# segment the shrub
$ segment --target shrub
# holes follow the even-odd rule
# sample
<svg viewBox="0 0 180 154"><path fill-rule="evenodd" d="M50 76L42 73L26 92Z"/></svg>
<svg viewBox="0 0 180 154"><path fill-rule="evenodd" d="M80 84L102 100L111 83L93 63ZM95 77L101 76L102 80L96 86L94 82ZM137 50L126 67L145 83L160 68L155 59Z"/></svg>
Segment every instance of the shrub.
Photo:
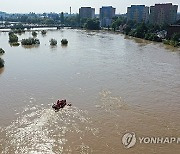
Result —
<svg viewBox="0 0 180 154"><path fill-rule="evenodd" d="M43 35L44 35L48 32L46 30L42 30L41 33Z"/></svg>
<svg viewBox="0 0 180 154"><path fill-rule="evenodd" d="M126 26L124 30L124 32L127 36L131 30L131 27L130 26Z"/></svg>
<svg viewBox="0 0 180 154"><path fill-rule="evenodd" d="M5 52L1 47L0 49L0 53L1 55L5 53Z"/></svg>
<svg viewBox="0 0 180 154"><path fill-rule="evenodd" d="M15 33L11 30L12 31L9 31L8 35L9 33L9 36Z"/></svg>
<svg viewBox="0 0 180 154"><path fill-rule="evenodd" d="M172 46L177 47L179 46L179 43L176 41L170 40L169 44Z"/></svg>
<svg viewBox="0 0 180 154"><path fill-rule="evenodd" d="M163 40L163 43L169 45L176 47L180 46L180 43L176 41L170 40Z"/></svg>
<svg viewBox="0 0 180 154"><path fill-rule="evenodd" d="M51 46L56 45L57 45L57 40L53 39L50 40L50 45L53 45Z"/></svg>
<svg viewBox="0 0 180 154"><path fill-rule="evenodd" d="M61 44L65 45L69 43L68 42L67 39L62 39L61 42Z"/></svg>
<svg viewBox="0 0 180 154"><path fill-rule="evenodd" d="M153 33L149 33L145 34L145 39L148 40L158 42L162 42L162 39L157 36L157 34Z"/></svg>
<svg viewBox="0 0 180 154"><path fill-rule="evenodd" d="M39 39L29 38L27 39L22 39L21 44L24 45L33 45L40 44L40 43Z"/></svg>
<svg viewBox="0 0 180 154"><path fill-rule="evenodd" d="M33 38L34 37L38 36L37 35L37 34L34 30L32 33Z"/></svg>
<svg viewBox="0 0 180 154"><path fill-rule="evenodd" d="M180 42L180 33L176 33L172 36L171 40L175 41Z"/></svg>
<svg viewBox="0 0 180 154"><path fill-rule="evenodd" d="M87 19L86 23L85 24L85 28L89 29L90 30L100 30L100 22L96 19Z"/></svg>
<svg viewBox="0 0 180 154"><path fill-rule="evenodd" d="M11 43L18 42L18 39L17 35L13 34L15 33L10 33L9 31L9 42Z"/></svg>
<svg viewBox="0 0 180 154"><path fill-rule="evenodd" d="M163 40L163 42L164 44L169 45L169 40Z"/></svg>
<svg viewBox="0 0 180 154"><path fill-rule="evenodd" d="M135 30L131 30L128 34L130 36L136 37L135 36L135 32L136 34Z"/></svg>

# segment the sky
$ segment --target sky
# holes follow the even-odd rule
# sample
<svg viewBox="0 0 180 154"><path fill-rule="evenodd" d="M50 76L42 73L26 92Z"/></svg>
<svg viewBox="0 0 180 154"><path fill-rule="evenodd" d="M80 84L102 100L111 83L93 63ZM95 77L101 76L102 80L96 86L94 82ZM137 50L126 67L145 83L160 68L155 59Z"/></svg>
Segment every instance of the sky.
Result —
<svg viewBox="0 0 180 154"><path fill-rule="evenodd" d="M135 5L142 4L148 6L154 5L158 3L172 3L178 5L178 12L180 12L180 0L173 0L169 1L165 0L0 0L0 11L2 11L10 13L26 13L33 12L37 13L50 12L54 12L58 13L63 12L70 12L70 5L72 8L72 13L78 13L80 7L87 6L95 8L97 14L98 12L99 14L99 8L103 6L112 6L116 8L116 12L117 14L121 13L126 13L127 11L127 7L134 4Z"/></svg>

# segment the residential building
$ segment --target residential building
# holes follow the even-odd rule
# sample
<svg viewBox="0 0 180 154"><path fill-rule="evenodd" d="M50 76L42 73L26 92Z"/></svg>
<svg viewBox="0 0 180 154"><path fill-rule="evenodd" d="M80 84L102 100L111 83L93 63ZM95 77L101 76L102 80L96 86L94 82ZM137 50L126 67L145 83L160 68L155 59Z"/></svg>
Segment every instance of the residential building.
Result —
<svg viewBox="0 0 180 154"><path fill-rule="evenodd" d="M101 27L107 27L111 25L112 23L112 19L115 15L115 13L116 9L111 6L102 6L104 7L100 8L100 23Z"/></svg>
<svg viewBox="0 0 180 154"><path fill-rule="evenodd" d="M178 12L177 15L176 21L180 20L180 12Z"/></svg>
<svg viewBox="0 0 180 154"><path fill-rule="evenodd" d="M149 16L149 7L148 7L144 5L131 5L131 7L128 7L127 10L127 19L129 20L133 20L137 22L146 22L144 23L148 22Z"/></svg>
<svg viewBox="0 0 180 154"><path fill-rule="evenodd" d="M84 18L92 18L90 19L95 18L95 8L87 7L81 7L79 10L79 14L81 19Z"/></svg>
<svg viewBox="0 0 180 154"><path fill-rule="evenodd" d="M178 6L176 5L172 5L172 3L167 3L165 4L155 4L155 6L150 6L150 23L155 24L172 24L176 21L177 13Z"/></svg>

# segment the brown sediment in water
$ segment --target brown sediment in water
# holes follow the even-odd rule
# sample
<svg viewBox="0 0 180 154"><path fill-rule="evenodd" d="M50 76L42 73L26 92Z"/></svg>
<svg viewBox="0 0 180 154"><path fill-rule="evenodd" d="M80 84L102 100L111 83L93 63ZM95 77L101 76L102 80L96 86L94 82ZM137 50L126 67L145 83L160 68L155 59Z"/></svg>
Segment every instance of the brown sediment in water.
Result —
<svg viewBox="0 0 180 154"><path fill-rule="evenodd" d="M111 33L93 32L78 30L65 29L62 31L48 31L46 37L38 36L41 42L38 48L24 48L20 46L16 48L8 46L8 32L0 36L0 42L3 42L3 47L8 51L6 54L6 74L1 72L0 81L0 122L1 126L0 130L0 153L33 153L37 152L42 153L120 153L124 154L129 153L178 153L179 147L175 144L167 144L159 145L138 143L130 149L126 149L122 143L122 137L127 132L134 132L137 137L148 136L171 136L178 137L180 128L179 103L180 99L179 94L180 88L179 51L169 52L173 49L167 49L163 46L159 44L149 43L134 38L126 39L121 35L115 35ZM74 105L70 107L67 106L58 112L54 112L51 107L56 100L65 97ZM59 45L55 48L51 48L46 45L51 37L60 41L63 38L67 38L70 43L67 48L63 48ZM18 37L27 38L31 33L27 32Z"/></svg>

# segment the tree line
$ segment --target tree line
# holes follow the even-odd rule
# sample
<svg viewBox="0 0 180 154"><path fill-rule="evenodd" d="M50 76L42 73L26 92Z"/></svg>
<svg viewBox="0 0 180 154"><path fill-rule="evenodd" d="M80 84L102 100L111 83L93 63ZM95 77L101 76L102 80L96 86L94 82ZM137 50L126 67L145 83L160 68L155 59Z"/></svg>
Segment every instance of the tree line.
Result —
<svg viewBox="0 0 180 154"><path fill-rule="evenodd" d="M117 16L112 19L112 24L107 27L110 30L116 31L118 30L126 35L127 35L144 39L152 41L161 42L175 46L179 46L180 45L179 40L179 34L174 34L172 37L165 40L164 39L163 37L158 36L158 32L160 32L167 31L168 25L167 24L159 25L141 22L141 23L134 22L136 21L129 20L128 21L126 17L121 16L117 17ZM99 30L101 29L100 24L100 22L98 18L91 19L89 18L80 18L79 14L75 14L67 16L66 15L65 17L63 12L59 13L61 14L51 14L51 16L46 16L48 15L44 14L41 16L39 16L34 13L29 14L27 15L23 15L15 19L7 18L5 24L8 24L8 21L13 21L20 22L19 24L15 24L14 28L17 29L23 29L23 27L22 23L32 24L43 24L47 25L60 24L63 26L78 27L87 29L92 30ZM178 23L176 24L180 24L180 20L176 22Z"/></svg>
<svg viewBox="0 0 180 154"><path fill-rule="evenodd" d="M148 23L150 22L144 23L145 22L137 23L136 21L130 20L125 19L127 18L121 17L114 17L113 20L111 27L114 31L119 30L126 35L144 39L152 41L161 42L177 47L178 46L180 46L180 33L176 33L169 38L166 37L169 25L165 23L161 25L153 24ZM178 20L176 24L180 23L179 22Z"/></svg>

